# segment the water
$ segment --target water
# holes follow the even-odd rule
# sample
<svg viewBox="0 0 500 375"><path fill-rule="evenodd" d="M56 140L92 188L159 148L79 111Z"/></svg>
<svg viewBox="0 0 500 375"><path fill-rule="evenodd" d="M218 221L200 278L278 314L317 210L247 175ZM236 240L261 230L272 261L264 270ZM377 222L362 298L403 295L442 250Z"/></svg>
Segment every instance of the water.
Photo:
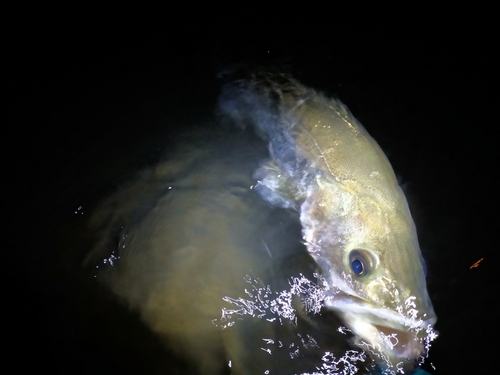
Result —
<svg viewBox="0 0 500 375"><path fill-rule="evenodd" d="M252 317L264 320L272 324L287 325L293 328L296 332L294 336L279 336L275 338L262 338L262 345L260 349L274 357L272 362L280 362L280 368L277 373L282 373L289 359L299 363L303 357L317 357L308 363L312 372L302 373L303 375L314 374L357 374L360 368L365 368L365 362L370 362L365 351L351 349L341 353L334 353L327 351L319 345L318 341L322 341L323 334L314 333L318 338L312 337L313 332L303 333L298 328L299 313L304 315L308 313L319 314L323 307L323 302L326 295L325 286L321 287L314 282L302 276L290 279L290 289L279 292L273 292L269 285L265 286L260 279L255 279L248 275L245 278L251 286L250 290L245 291L249 299L224 297L223 299L231 304L233 308L223 308L221 318L213 321L215 325L223 329L229 329L242 320ZM337 332L345 336L351 332L348 328L338 325ZM289 369L295 373L300 369L300 365ZM342 341L340 336L336 334L337 340ZM268 368L263 373L272 373ZM306 323L303 318L299 324ZM248 348L250 352L255 348ZM336 345L338 350L341 345Z"/></svg>
<svg viewBox="0 0 500 375"><path fill-rule="evenodd" d="M9 151L3 181L6 283L6 312L10 312L7 356L21 355L24 370L38 371L49 367L53 373L183 374L196 372L189 360L167 348L135 312L101 285L95 266L105 270L104 258L118 265L121 255L109 251L83 272L81 264L98 237L86 228L87 219L103 198L123 188L139 171L159 162L158 151L171 148L180 132L211 117L218 88L213 72L200 66L210 60L207 56L192 58L170 54L162 61L156 52L148 57L142 48L132 46L128 37L122 55L105 62L94 44L83 50L69 32L67 41L58 45L58 39L46 38L40 45L50 44L62 54L38 63L16 52L11 54L13 69L5 69L6 91L11 93L4 123L14 129L15 152ZM488 136L496 115L491 89L492 59L485 58L492 49L476 49L477 38L458 38L461 42L444 50L436 44L435 52L415 54L413 43L397 43L379 55L354 42L347 53L329 40L314 46L307 37L307 50L290 48L296 69L304 77L340 96L384 147L413 199L409 203L415 215L427 262L429 287L438 317L439 339L434 343L425 369L433 374L470 372L493 373L496 316L491 308L495 294L495 219L495 185L488 177L496 167L495 138ZM285 237L293 251L259 277L276 292L288 291L290 277L298 277L301 271L312 282L316 271L300 245L300 229L292 224L297 221L281 212L266 227L293 234ZM333 327L343 326L333 315L297 315L299 324L317 343L339 334L343 340L323 344L339 356L354 348ZM248 299L247 268L237 277L241 284L225 296ZM279 233L264 233L268 251L280 254ZM272 336L257 333L252 348L274 349L278 345L261 341ZM252 46L236 43L244 56L260 51L267 37ZM277 332L296 344L302 341L288 331L288 321L283 321L285 327ZM303 372L310 372L321 363L321 351ZM112 241L114 245L125 243L117 230ZM225 368L229 362L223 353L216 353ZM68 46L74 46L73 61L67 60ZM325 22L325 36L331 37L331 23ZM458 28L449 32L469 33L475 29ZM480 258L485 258L476 269L468 268ZM422 45L427 46L438 38L428 38ZM88 29L81 27L82 32L88 41ZM38 361L25 360L36 353ZM221 319L221 309L211 319ZM101 51L110 50L108 40ZM221 299L225 308L235 308ZM477 53L463 55L466 49Z"/></svg>
<svg viewBox="0 0 500 375"><path fill-rule="evenodd" d="M100 204L90 217L90 229L96 239L96 245L86 260L86 267L92 270L92 276L119 296L122 303L138 313L141 319L160 339L166 349L187 360L199 374L217 374L226 371L253 374L376 374L380 371L371 358L381 357L376 348L368 346L362 349L354 345L354 335L334 314L325 308L324 302L336 294L335 286L327 284L303 244L301 228L297 211L273 207L263 201L255 189L252 174L267 157L266 145L249 129L243 130L210 123L193 128L171 149L160 155L156 162L120 184L114 193ZM399 372L396 367L387 374Z"/></svg>

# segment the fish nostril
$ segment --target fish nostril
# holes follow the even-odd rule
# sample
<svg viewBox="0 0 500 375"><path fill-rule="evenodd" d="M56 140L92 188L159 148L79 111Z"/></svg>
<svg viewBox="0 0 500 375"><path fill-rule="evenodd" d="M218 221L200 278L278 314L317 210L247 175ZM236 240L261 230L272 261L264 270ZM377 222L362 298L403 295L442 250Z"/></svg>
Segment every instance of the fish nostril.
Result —
<svg viewBox="0 0 500 375"><path fill-rule="evenodd" d="M382 277L382 281L383 281L387 290L392 293L396 288L395 284L390 280L384 277Z"/></svg>

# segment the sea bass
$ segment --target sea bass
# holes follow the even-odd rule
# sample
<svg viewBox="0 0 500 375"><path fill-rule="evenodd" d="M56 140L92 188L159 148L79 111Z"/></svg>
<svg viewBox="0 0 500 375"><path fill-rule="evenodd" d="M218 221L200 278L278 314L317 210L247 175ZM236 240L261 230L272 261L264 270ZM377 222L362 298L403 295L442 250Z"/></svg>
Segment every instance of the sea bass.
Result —
<svg viewBox="0 0 500 375"><path fill-rule="evenodd" d="M390 164L380 147L340 101L328 98L285 75L261 74L226 87L220 102L222 111L243 124L252 124L269 143L271 158L256 171L257 189L266 200L275 205L295 208L300 211L303 239L310 254L322 269L324 278L332 290L324 302L326 307L335 310L357 337L356 344L374 353L377 361L383 366L395 370L413 367L414 363L425 356L429 343L437 336L432 328L437 320L426 287L424 266L418 242L416 229L406 200Z"/></svg>
<svg viewBox="0 0 500 375"><path fill-rule="evenodd" d="M367 361L367 353L388 373L400 373L425 356L436 319L426 288L424 271L415 229L407 203L388 161L381 149L339 101L328 98L285 75L259 74L224 85L220 96L216 120L198 127L155 165L148 167L103 202L90 219L90 227L97 240L88 261L100 270L95 276L139 314L147 326L202 375L227 373L252 375L260 373L287 375L317 373L374 373L373 361ZM301 275L312 281L319 274L322 315L301 307L302 297L284 301L281 296L290 296L290 278ZM232 322L221 329L221 311L231 311L230 301L240 303L247 316L232 314ZM266 316L266 308L284 306L288 315ZM345 325L352 333L354 343L340 330L339 324ZM260 280L263 293L254 288L253 280ZM247 301L251 294L261 305Z"/></svg>

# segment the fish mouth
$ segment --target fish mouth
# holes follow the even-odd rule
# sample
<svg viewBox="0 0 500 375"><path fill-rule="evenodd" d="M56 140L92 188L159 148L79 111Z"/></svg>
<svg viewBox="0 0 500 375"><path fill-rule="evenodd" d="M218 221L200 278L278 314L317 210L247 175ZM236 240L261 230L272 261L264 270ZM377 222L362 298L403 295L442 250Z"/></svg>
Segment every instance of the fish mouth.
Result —
<svg viewBox="0 0 500 375"><path fill-rule="evenodd" d="M348 327L356 335L355 344L370 353L375 361L385 366L409 369L414 367L416 363L425 357L428 349L429 335L436 320L434 314L421 313L419 318L415 315L405 316L400 312L374 305L363 299L337 295L326 302L326 307L337 312Z"/></svg>

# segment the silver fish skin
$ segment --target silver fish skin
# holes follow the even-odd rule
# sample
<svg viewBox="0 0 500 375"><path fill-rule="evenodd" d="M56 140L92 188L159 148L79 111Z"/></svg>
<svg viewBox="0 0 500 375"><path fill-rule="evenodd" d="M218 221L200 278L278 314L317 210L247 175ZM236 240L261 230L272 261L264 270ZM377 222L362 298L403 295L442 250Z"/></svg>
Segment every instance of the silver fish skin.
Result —
<svg viewBox="0 0 500 375"><path fill-rule="evenodd" d="M391 371L403 371L411 368L425 357L430 343L437 336L433 330L436 318L427 290L423 263L415 226L405 197L387 157L376 142L340 101L328 98L285 75L261 74L225 87L219 104L223 113L244 124L253 125L259 134L269 142L271 158L256 171L257 189L265 199L273 205L296 208L300 213L304 241L310 254L322 269L331 292L325 303L326 308L335 310L357 337L356 343L371 353L376 361Z"/></svg>

